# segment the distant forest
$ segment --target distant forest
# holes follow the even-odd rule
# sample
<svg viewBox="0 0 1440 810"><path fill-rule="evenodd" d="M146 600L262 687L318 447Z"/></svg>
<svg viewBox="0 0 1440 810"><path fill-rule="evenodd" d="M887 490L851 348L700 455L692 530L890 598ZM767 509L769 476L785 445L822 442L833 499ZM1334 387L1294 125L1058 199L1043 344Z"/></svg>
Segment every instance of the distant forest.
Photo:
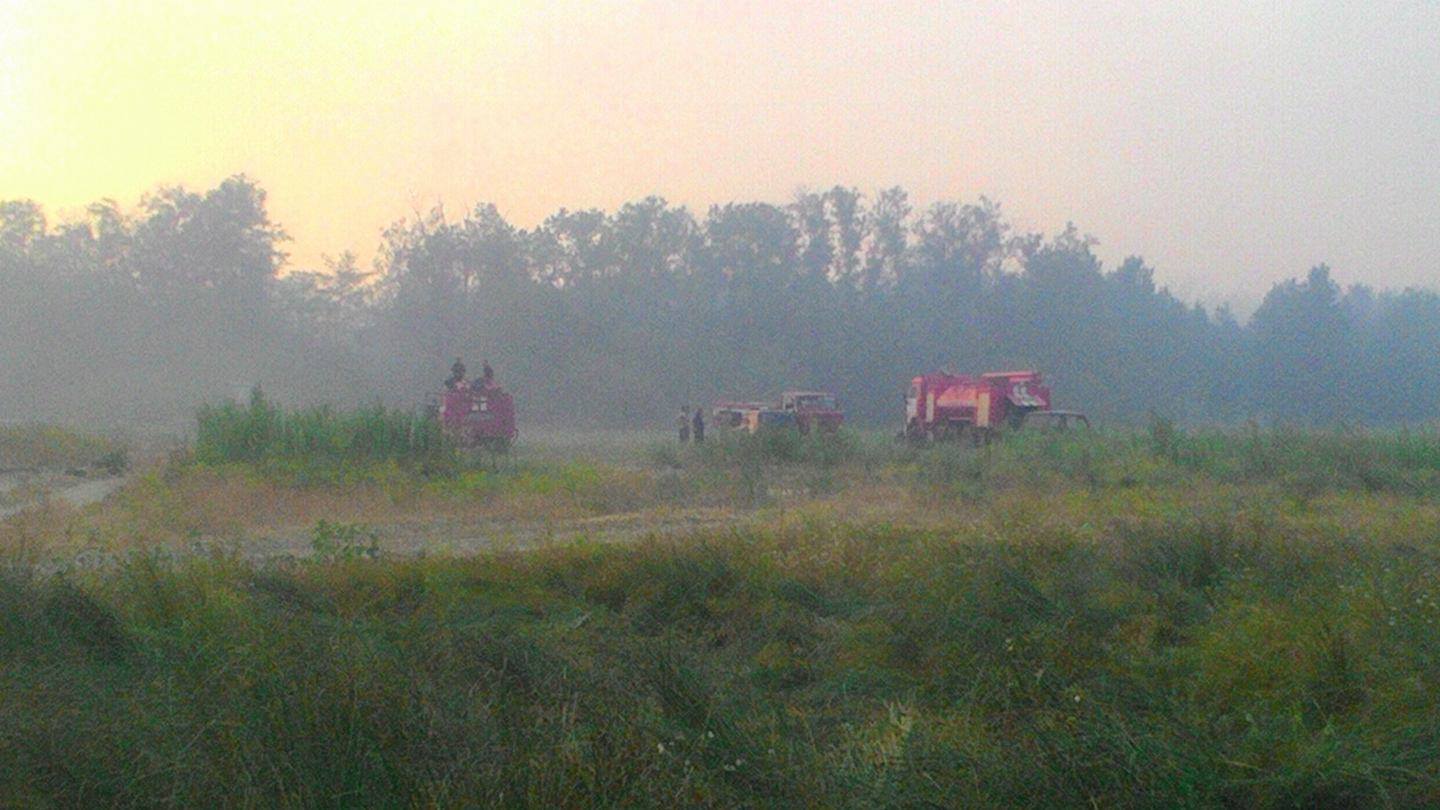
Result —
<svg viewBox="0 0 1440 810"><path fill-rule="evenodd" d="M1420 422L1440 418L1440 296L1429 290L1340 289L1324 265L1274 287L1247 322L1176 299L1138 256L1106 269L1093 253L1094 242L1073 226L1053 236L1016 232L994 201L942 202L917 210L899 187L868 195L847 187L798 195L790 204L736 203L712 207L702 218L655 197L626 204L614 212L560 210L534 230L515 228L488 204L451 219L438 210L388 228L371 268L344 254L319 271L284 272L286 235L267 215L263 189L239 175L204 193L164 187L130 210L103 200L72 221L49 222L41 205L28 201L0 202L0 421L37 420L149 429L181 429L200 402L244 395L256 383L282 403L422 405L458 355L476 369L487 359L516 398L523 424L632 427L665 425L678 408L725 398L762 398L792 386L834 390L858 424L897 424L908 377L930 370L1040 369L1054 382L1058 406L1085 410L1103 422L1141 421L1152 411L1185 423L1254 420L1323 425Z"/></svg>

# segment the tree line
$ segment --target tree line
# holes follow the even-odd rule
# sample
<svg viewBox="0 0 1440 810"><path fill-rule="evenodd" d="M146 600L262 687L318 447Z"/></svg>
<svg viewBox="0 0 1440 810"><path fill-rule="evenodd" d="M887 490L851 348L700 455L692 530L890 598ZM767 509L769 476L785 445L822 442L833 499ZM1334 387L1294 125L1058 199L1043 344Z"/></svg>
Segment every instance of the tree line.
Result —
<svg viewBox="0 0 1440 810"><path fill-rule="evenodd" d="M1053 381L1059 404L1112 422L1140 420L1152 412L1188 422L1415 423L1440 417L1440 295L1430 290L1341 289L1325 265L1273 287L1249 319L1178 300L1139 256L1107 269L1094 253L1095 242L1073 225L1054 235L1019 232L989 198L916 207L900 187L867 194L845 187L799 193L789 204L737 203L713 206L702 217L652 196L610 211L561 209L533 229L517 228L486 204L453 218L439 208L388 227L369 268L347 252L319 269L287 271L286 233L268 217L263 188L241 175L204 192L162 187L128 211L109 199L57 223L35 201L0 201L0 418L174 427L202 402L243 395L255 383L280 401L421 405L457 356L493 364L529 424L631 427L666 423L679 406L772 395L790 386L833 390L858 423L897 423L908 377L930 370L1040 369Z"/></svg>

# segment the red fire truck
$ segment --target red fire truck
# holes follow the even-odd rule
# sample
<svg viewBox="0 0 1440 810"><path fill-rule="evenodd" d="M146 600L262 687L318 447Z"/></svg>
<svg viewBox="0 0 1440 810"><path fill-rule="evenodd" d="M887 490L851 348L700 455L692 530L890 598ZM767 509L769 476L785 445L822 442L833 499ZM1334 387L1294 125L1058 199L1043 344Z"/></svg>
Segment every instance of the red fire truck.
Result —
<svg viewBox="0 0 1440 810"><path fill-rule="evenodd" d="M904 436L913 441L929 441L969 439L978 444L987 441L1001 430L1040 425L1061 428L1077 425L1090 426L1087 417L1080 412L1051 410L1051 389L1036 371L1015 371L967 375L932 373L913 378L906 399Z"/></svg>
<svg viewBox="0 0 1440 810"><path fill-rule="evenodd" d="M478 380L472 383L463 382L442 392L439 396L438 417L443 430L462 448L476 448L502 452L507 451L517 435L513 397L492 382Z"/></svg>

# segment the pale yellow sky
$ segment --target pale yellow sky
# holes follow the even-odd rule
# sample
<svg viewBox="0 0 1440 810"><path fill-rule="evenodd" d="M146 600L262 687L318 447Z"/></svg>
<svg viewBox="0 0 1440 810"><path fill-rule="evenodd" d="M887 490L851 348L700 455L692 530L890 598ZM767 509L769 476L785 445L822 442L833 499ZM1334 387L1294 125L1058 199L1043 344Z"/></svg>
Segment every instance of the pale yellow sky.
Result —
<svg viewBox="0 0 1440 810"><path fill-rule="evenodd" d="M918 202L991 195L1024 227L1054 231L1071 219L1100 238L1108 262L1139 252L1186 298L1254 300L1274 281L1328 260L1342 280L1389 286L1440 283L1440 4L1243 3L1163 4L728 2L724 3L312 2L0 0L0 198L32 197L59 214L106 195L128 204L161 182L205 188L227 175L245 171L269 190L272 215L293 234L293 265L313 266L321 253L371 253L385 224L442 200L452 212L489 200L518 225L532 226L558 207L607 207L654 193L702 212L710 203L754 199L785 202L798 187L904 185Z"/></svg>

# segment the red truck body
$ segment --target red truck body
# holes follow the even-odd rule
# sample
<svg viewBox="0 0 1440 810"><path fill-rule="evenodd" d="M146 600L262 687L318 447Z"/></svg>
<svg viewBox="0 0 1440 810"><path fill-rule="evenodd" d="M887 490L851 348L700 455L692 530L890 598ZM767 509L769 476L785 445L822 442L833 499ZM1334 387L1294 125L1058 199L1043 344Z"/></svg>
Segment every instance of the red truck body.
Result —
<svg viewBox="0 0 1440 810"><path fill-rule="evenodd" d="M478 382L471 384L461 384L440 393L438 416L443 429L459 446L466 448L478 448L502 451L507 450L517 434L513 397L498 386Z"/></svg>
<svg viewBox="0 0 1440 810"><path fill-rule="evenodd" d="M906 397L905 436L917 440L957 439L967 435L978 441L986 439L1001 428L1019 428L1031 414L1053 414L1089 424L1082 414L1051 412L1051 391L1037 371L1013 371L970 375L935 373L914 377Z"/></svg>

